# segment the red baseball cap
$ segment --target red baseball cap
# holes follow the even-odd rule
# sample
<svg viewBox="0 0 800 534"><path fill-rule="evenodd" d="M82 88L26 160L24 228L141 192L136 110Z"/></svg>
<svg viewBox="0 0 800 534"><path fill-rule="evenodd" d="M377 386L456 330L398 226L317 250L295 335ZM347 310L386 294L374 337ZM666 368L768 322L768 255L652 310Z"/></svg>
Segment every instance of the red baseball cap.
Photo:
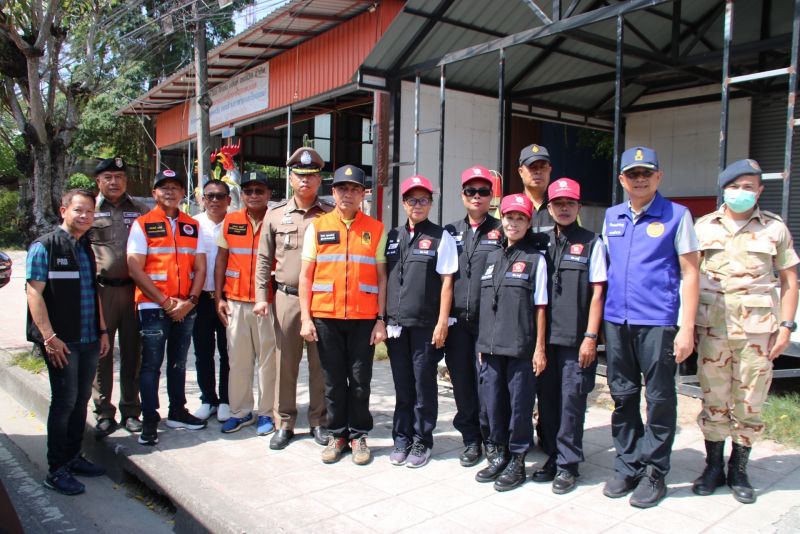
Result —
<svg viewBox="0 0 800 534"><path fill-rule="evenodd" d="M472 167L468 168L462 172L461 177L461 181L462 185L469 181L473 179L481 179L487 181L491 185L494 179L490 171L486 168L479 165L477 165Z"/></svg>
<svg viewBox="0 0 800 534"><path fill-rule="evenodd" d="M525 194L514 194L505 197L502 199L500 209L502 215L512 211L516 211L525 214L530 220L533 210L533 203Z"/></svg>
<svg viewBox="0 0 800 534"><path fill-rule="evenodd" d="M415 188L421 188L433 194L433 187L430 180L420 175L414 175L403 181L400 187L401 196L403 196L409 191Z"/></svg>
<svg viewBox="0 0 800 534"><path fill-rule="evenodd" d="M569 198L580 201L580 185L575 181L566 177L562 177L552 182L548 188L548 200L553 200L559 198Z"/></svg>

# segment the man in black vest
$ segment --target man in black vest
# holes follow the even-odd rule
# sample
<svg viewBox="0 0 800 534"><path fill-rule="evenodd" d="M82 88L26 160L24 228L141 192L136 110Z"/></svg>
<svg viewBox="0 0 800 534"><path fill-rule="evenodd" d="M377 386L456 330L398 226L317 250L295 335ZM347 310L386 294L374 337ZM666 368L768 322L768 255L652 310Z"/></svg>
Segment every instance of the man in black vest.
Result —
<svg viewBox="0 0 800 534"><path fill-rule="evenodd" d="M462 171L462 200L467 212L465 217L445 226L446 230L454 237L458 250L459 271L455 274L451 315L457 322L451 326L445 346L445 359L451 379L457 410L453 425L461 433L465 448L459 459L462 466L469 467L479 462L482 456L482 444L488 437L488 421L479 401L477 373L478 369L476 346L478 334L478 320L480 289L480 277L483 272L488 253L502 247L502 235L499 220L488 214L492 197L492 177L489 170L481 166L474 166ZM491 455L495 449L494 443L486 442L487 455Z"/></svg>
<svg viewBox="0 0 800 534"><path fill-rule="evenodd" d="M452 236L441 227L427 220L432 206L432 184L424 176L413 176L402 182L400 191L408 218L407 223L388 232L386 254L388 275L387 292L387 346L396 394L393 428L394 451L389 455L391 464L417 468L425 466L430 458L438 411L437 385L436 381L437 363L442 357L441 349L447 336L453 284L453 275L458 269L457 250Z"/></svg>
<svg viewBox="0 0 800 534"><path fill-rule="evenodd" d="M84 236L94 222L95 200L93 194L85 190L69 190L63 196L60 210L63 222L56 230L41 237L32 244L27 257L26 289L28 306L27 339L36 344L45 356L51 387L51 401L47 423L47 456L49 472L44 482L45 486L66 495L82 494L86 487L73 476L101 476L106 472L103 468L88 461L80 454L88 404L99 357L104 357L109 349L109 340L97 292L95 259L90 244Z"/></svg>
<svg viewBox="0 0 800 534"><path fill-rule="evenodd" d="M539 416L542 442L549 457L543 467L533 473L532 480L536 482L552 482L553 493L567 494L575 488L578 475L578 464L584 460L582 442L587 398L595 383L597 339L602 317L605 283L607 279L605 248L598 235L581 227L577 221L580 205L580 185L569 178L559 178L548 187L548 209L556 224L549 234L548 262L552 273L550 277L547 343L547 359L549 363L539 382Z"/></svg>

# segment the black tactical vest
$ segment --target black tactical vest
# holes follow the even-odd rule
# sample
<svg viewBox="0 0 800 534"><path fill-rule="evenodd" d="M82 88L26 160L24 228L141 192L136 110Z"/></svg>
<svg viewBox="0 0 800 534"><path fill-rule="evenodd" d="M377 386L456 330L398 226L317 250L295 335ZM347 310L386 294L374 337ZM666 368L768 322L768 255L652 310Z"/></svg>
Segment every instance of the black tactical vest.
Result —
<svg viewBox="0 0 800 534"><path fill-rule="evenodd" d="M474 233L467 217L449 224L444 227L455 239L459 256L459 269L454 277L453 303L451 309L451 316L457 318L459 322L476 327L479 313L479 304L481 279L489 253L502 247L503 236L500 221L488 215Z"/></svg>
<svg viewBox="0 0 800 534"><path fill-rule="evenodd" d="M534 296L536 271L538 262L545 261L544 257L536 248L536 244L529 237L512 246L491 252L486 261L486 266L481 278L481 288L479 330L477 349L481 353L521 358L532 359L535 347L536 335Z"/></svg>
<svg viewBox="0 0 800 534"><path fill-rule="evenodd" d="M61 227L37 239L48 252L48 260L49 276L44 289L43 295L52 329L64 343L79 343L81 338L80 279L80 270L73 239ZM44 340L28 309L27 314L27 337L28 341L42 344ZM83 238L77 242L88 254L92 271L92 280L94 284L96 272L95 257L87 239ZM99 321L99 311L95 300L95 321ZM96 326L99 330L99 322Z"/></svg>
<svg viewBox="0 0 800 534"><path fill-rule="evenodd" d="M553 272L549 278L548 333L547 343L573 347L579 347L587 326L592 293L589 281L589 272L591 253L598 236L592 232L581 227L576 223L564 229L556 238L554 229L549 232L551 246L548 249L549 265Z"/></svg>
<svg viewBox="0 0 800 534"><path fill-rule="evenodd" d="M436 271L439 245L444 229L426 219L414 226L415 234L412 240L406 224L391 230L387 237L386 254L388 275L386 312L388 324L406 327L431 328L435 327L439 312L442 282L441 277Z"/></svg>

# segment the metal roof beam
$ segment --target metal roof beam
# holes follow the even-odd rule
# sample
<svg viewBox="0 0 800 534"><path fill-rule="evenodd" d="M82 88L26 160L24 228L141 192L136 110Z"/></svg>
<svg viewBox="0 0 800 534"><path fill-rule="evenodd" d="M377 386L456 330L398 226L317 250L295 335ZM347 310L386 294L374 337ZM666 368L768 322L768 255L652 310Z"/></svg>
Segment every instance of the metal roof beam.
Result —
<svg viewBox="0 0 800 534"><path fill-rule="evenodd" d="M629 2L619 3L603 7L577 15L543 26L523 31L509 36L466 48L446 54L440 59L439 64L448 64L499 51L501 49L552 36L582 27L586 25L615 18L622 15L665 3L673 0L630 0Z"/></svg>
<svg viewBox="0 0 800 534"><path fill-rule="evenodd" d="M297 37L313 37L319 33L311 31L296 30L277 28L262 28L262 33L268 35L284 36Z"/></svg>
<svg viewBox="0 0 800 534"><path fill-rule="evenodd" d="M548 25L553 23L553 20L548 17L541 8L538 7L533 0L522 0L533 12L537 16L543 24Z"/></svg>
<svg viewBox="0 0 800 534"><path fill-rule="evenodd" d="M216 56L222 59L241 60L245 61L256 60L261 58L259 56L255 56L238 54L233 54L223 53Z"/></svg>
<svg viewBox="0 0 800 534"><path fill-rule="evenodd" d="M444 0L434 12L428 15L417 14L417 16L423 16L427 19L424 25L419 29L411 40L407 44L389 68L387 72L392 72L396 70L407 61L419 45L424 37L431 31L438 21L450 8L455 0Z"/></svg>
<svg viewBox="0 0 800 534"><path fill-rule="evenodd" d="M313 20L326 21L340 23L349 20L348 18L336 15L331 15L323 13L306 12L300 11L289 13L289 17L304 20Z"/></svg>
<svg viewBox="0 0 800 534"><path fill-rule="evenodd" d="M702 15L694 25L685 19L680 19L680 24L688 27L681 33L681 41L686 38L689 34L693 34L697 36L704 45L713 50L713 45L704 37L703 33L698 32L696 25L703 19ZM645 10L648 13L661 18L673 21L673 15L668 15L657 10L649 8ZM718 4L712 7L712 11L718 8Z"/></svg>
<svg viewBox="0 0 800 534"><path fill-rule="evenodd" d="M580 88L601 83L613 82L616 78L616 71L579 78L561 81L550 84L534 87L511 93L510 97L523 97L525 96L557 92L565 90ZM642 67L627 69L623 72L623 80L630 81L642 75L663 72L662 68L650 66L642 66Z"/></svg>
<svg viewBox="0 0 800 534"><path fill-rule="evenodd" d="M639 30L630 22L628 20L624 20L624 26L628 29L637 37L652 51L660 54L661 50L645 35Z"/></svg>
<svg viewBox="0 0 800 534"><path fill-rule="evenodd" d="M694 38L684 49L681 53L681 56L688 56L697 44L698 42L702 42L710 50L714 50L714 46L703 36L715 21L724 11L724 1L715 5L699 18L695 24L689 26L694 34ZM684 36L682 36L681 41L683 40Z"/></svg>
<svg viewBox="0 0 800 534"><path fill-rule="evenodd" d="M239 42L237 45L238 47L248 49L250 48L255 49L259 49L263 50L272 49L279 51L287 50L292 47L288 45L278 44L269 44L253 42Z"/></svg>

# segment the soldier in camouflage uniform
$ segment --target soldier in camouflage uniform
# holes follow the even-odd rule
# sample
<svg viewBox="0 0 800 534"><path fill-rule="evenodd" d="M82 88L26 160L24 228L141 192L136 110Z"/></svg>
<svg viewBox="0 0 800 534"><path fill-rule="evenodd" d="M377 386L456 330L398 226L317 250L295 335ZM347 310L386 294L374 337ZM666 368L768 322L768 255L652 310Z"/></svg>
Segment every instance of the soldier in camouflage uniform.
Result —
<svg viewBox="0 0 800 534"><path fill-rule="evenodd" d="M798 300L796 264L800 263L787 227L777 215L759 209L756 203L762 191L761 170L757 162L748 159L734 162L721 173L718 182L724 193L724 203L718 210L699 219L695 227L701 251L700 302L696 317L698 375L704 396L698 422L704 434L707 454L705 470L692 486L697 495L709 495L726 482L723 459L724 442L729 435L734 446L729 460L727 481L736 500L747 504L755 501L754 491L748 480L746 466L753 442L764 427L761 417L761 407L767 396L772 377L772 362L788 347L790 334L797 328L794 321ZM774 292L780 282L780 303Z"/></svg>

